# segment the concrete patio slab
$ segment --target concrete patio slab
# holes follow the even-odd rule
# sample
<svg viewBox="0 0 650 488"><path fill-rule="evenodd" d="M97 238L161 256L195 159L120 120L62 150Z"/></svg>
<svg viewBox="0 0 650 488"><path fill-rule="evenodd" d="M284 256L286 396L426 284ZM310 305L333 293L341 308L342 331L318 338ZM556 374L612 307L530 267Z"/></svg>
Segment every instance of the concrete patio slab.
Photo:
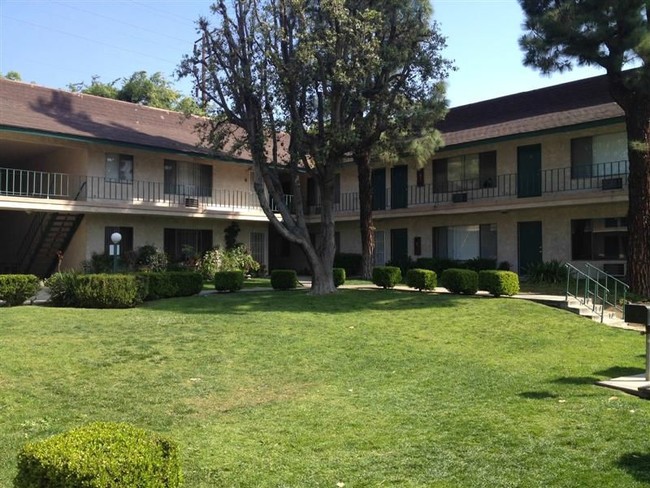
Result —
<svg viewBox="0 0 650 488"><path fill-rule="evenodd" d="M600 381L596 383L597 385L615 389L630 394L637 396L644 399L650 399L650 381L645 379L645 374L639 374L637 375L625 376L616 378L609 380Z"/></svg>

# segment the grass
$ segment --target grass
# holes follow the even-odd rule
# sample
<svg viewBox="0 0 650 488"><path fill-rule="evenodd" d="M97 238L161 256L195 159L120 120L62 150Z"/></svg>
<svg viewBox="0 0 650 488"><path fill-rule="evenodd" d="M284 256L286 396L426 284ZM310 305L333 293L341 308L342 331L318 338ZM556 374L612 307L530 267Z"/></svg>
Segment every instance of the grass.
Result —
<svg viewBox="0 0 650 488"><path fill-rule="evenodd" d="M136 309L107 311L17 307L0 312L0 487L11 486L18 449L24 444L94 420L125 421L169 435L180 443L187 487L334 487L341 482L347 487L403 486L408 487L485 487L598 486L639 487L650 484L650 402L594 386L595 380L642 371L645 340L636 333L612 329L567 313L522 300L475 298L378 290L372 291L344 290L329 297L313 297L301 292L238 293L158 301Z"/></svg>

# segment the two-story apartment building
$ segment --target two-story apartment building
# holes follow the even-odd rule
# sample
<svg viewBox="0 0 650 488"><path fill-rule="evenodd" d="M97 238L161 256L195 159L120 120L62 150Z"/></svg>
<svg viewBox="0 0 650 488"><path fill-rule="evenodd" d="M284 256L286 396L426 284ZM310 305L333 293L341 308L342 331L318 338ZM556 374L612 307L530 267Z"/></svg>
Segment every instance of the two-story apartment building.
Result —
<svg viewBox="0 0 650 488"><path fill-rule="evenodd" d="M439 127L447 144L430 164L422 168L398 165L374 170L374 213L377 245L376 262L397 261L404 257L439 257L463 260L478 257L490 258L509 263L512 269L522 271L531 262L555 259L579 264L589 261L617 275L625 273L627 194L627 144L622 110L612 101L603 76L453 108ZM348 195L342 195L338 225L342 252L360 252L356 205ZM354 191L354 168L350 168L340 180L350 183L342 191Z"/></svg>
<svg viewBox="0 0 650 488"><path fill-rule="evenodd" d="M453 108L440 125L446 144L433 161L422 168L405 165L373 169L376 263L431 256L464 260L480 256L508 262L513 270L521 271L531 262L554 259L573 262L590 261L616 274L624 274L627 200L627 147L622 112L609 96L603 76ZM0 79L0 224L6 231L0 243L0 271L51 272L56 249L65 249L64 267L77 266L85 259L108 248L110 234L118 228L123 235L125 249L150 243L164 249L174 258L186 245L200 251L222 243L224 228L235 218L241 225L240 240L249 246L256 258L271 268L291 265L303 270L305 262L271 230L251 188L251 167L245 156L215 156L198 147L194 121L172 112ZM344 166L337 178L337 247L340 252L359 253L360 245L356 167ZM304 184L306 210L318 225L318 197L308 181Z"/></svg>

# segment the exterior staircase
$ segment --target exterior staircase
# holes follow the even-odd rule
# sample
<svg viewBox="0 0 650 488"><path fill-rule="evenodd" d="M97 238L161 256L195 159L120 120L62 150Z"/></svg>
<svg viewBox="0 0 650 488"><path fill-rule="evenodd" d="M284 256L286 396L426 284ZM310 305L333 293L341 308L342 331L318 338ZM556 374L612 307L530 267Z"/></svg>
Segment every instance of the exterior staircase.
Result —
<svg viewBox="0 0 650 488"><path fill-rule="evenodd" d="M65 252L83 218L83 214L57 213L40 213L35 215L21 245L17 259L20 273L33 274L42 278L49 276L55 270L57 263L57 251Z"/></svg>

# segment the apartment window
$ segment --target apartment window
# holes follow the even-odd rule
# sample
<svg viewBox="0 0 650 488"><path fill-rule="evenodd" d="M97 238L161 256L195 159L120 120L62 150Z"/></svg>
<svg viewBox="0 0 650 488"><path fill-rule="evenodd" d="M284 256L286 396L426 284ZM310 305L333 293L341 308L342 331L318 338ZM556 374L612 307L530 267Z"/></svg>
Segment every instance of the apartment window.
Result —
<svg viewBox="0 0 650 488"><path fill-rule="evenodd" d="M133 164L134 160L132 155L112 153L107 153L105 156L105 175L107 180L123 182L133 182Z"/></svg>
<svg viewBox="0 0 650 488"><path fill-rule="evenodd" d="M623 132L587 137L575 138L571 140L571 178L582 178L601 177L628 173L627 135Z"/></svg>
<svg viewBox="0 0 650 488"><path fill-rule="evenodd" d="M112 244L111 235L116 232L119 232L122 236L120 244L120 254L123 255L127 252L133 251L133 227L113 226L105 226L104 251L105 255L109 255L110 247Z"/></svg>
<svg viewBox="0 0 650 488"><path fill-rule="evenodd" d="M250 251L252 256L258 263L262 264L266 263L266 234L263 232L250 232Z"/></svg>
<svg viewBox="0 0 650 488"><path fill-rule="evenodd" d="M206 229L182 229L164 228L164 250L172 261L182 261L188 253L202 255L213 247L213 239L212 230Z"/></svg>
<svg viewBox="0 0 650 488"><path fill-rule="evenodd" d="M434 189L438 192L448 192L468 190L483 188L492 188L496 187L496 151L489 151L475 154L472 154L437 160L433 164L433 169Z"/></svg>
<svg viewBox="0 0 650 488"><path fill-rule="evenodd" d="M464 261L478 257L489 259L496 259L497 255L497 240L496 235L497 231L496 224L485 224L481 225L433 227L433 257Z"/></svg>
<svg viewBox="0 0 650 488"><path fill-rule="evenodd" d="M571 221L572 232L571 236L572 260L591 260L626 259L627 235L626 218L607 218L605 219L580 219Z"/></svg>
<svg viewBox="0 0 650 488"><path fill-rule="evenodd" d="M212 165L207 165L182 161L164 160L164 187L165 193L188 196L211 196L212 192Z"/></svg>
<svg viewBox="0 0 650 488"><path fill-rule="evenodd" d="M385 250L385 231L375 231L375 239L374 260L375 266L384 266L386 261Z"/></svg>
<svg viewBox="0 0 650 488"><path fill-rule="evenodd" d="M421 256L421 237L417 236L419 237L414 237L414 256Z"/></svg>

